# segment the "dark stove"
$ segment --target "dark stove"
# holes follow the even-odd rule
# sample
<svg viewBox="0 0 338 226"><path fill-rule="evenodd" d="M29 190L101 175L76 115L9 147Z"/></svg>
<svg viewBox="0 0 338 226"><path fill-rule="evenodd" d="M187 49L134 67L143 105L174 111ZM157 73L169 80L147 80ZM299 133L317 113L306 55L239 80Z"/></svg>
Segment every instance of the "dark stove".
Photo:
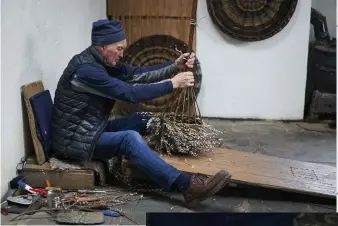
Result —
<svg viewBox="0 0 338 226"><path fill-rule="evenodd" d="M311 22L314 26L316 41L310 44L309 48L308 65L305 101L305 110L304 115L307 120L317 119L335 119L336 113L336 38L331 39L327 29L326 18L316 10L312 9L311 18Z"/></svg>

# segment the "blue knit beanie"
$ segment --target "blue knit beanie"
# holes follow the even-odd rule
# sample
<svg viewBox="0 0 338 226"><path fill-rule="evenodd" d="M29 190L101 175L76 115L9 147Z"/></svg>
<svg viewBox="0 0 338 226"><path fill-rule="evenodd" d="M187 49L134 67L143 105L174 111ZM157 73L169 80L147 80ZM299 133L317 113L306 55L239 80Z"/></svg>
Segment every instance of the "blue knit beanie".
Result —
<svg viewBox="0 0 338 226"><path fill-rule="evenodd" d="M118 20L99 20L95 22L94 22L92 26L92 45L95 46L102 46L107 45L121 41L125 39L126 39L126 35L121 26L121 22Z"/></svg>

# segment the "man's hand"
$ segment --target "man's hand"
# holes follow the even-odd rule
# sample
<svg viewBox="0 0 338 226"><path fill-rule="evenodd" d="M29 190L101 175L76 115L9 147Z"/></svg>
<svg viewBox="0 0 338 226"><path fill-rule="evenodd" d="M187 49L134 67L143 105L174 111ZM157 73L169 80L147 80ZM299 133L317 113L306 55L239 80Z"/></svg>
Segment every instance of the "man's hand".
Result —
<svg viewBox="0 0 338 226"><path fill-rule="evenodd" d="M171 80L173 84L173 88L182 88L194 86L194 77L192 72L183 72L178 74L171 79L169 80Z"/></svg>
<svg viewBox="0 0 338 226"><path fill-rule="evenodd" d="M184 67L184 66L188 68L193 68L193 67L195 60L195 53L186 53L182 54L178 59L176 59L175 63L180 67ZM188 61L184 60L184 58L188 58Z"/></svg>

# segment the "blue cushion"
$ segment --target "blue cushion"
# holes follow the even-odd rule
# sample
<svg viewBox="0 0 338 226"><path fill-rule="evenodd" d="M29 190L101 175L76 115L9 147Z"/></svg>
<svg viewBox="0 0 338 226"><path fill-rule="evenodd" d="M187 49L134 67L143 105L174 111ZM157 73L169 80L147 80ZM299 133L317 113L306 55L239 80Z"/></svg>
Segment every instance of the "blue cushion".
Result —
<svg viewBox="0 0 338 226"><path fill-rule="evenodd" d="M36 124L36 127L37 131L36 131L38 138L41 142L43 147L46 159L49 159L50 139L50 131L51 119L52 115L53 103L49 90L44 91L36 94L31 97L30 100Z"/></svg>

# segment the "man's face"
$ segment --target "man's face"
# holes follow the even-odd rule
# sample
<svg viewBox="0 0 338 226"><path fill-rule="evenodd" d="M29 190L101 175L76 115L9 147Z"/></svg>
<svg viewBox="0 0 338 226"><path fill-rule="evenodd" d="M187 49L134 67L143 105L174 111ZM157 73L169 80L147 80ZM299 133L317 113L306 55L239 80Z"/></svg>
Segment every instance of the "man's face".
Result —
<svg viewBox="0 0 338 226"><path fill-rule="evenodd" d="M123 52L127 45L127 41L126 40L122 40L122 41L106 46L100 47L101 53L104 58L108 64L112 65L116 65L116 64L119 60L119 59L123 57Z"/></svg>

